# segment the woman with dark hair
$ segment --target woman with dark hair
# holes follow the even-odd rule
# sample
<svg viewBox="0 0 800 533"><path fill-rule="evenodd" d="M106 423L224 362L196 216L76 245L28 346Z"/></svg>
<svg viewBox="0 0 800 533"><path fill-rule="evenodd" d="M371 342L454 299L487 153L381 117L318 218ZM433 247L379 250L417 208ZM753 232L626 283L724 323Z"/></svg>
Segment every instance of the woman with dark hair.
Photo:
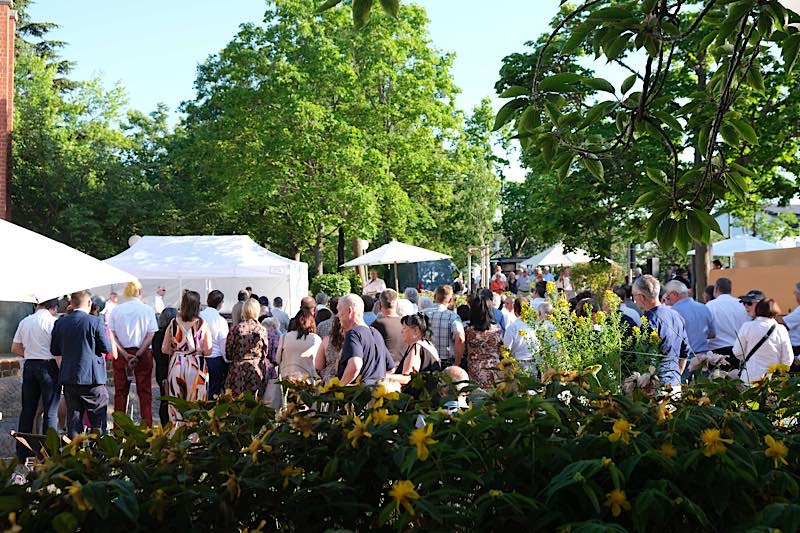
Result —
<svg viewBox="0 0 800 533"><path fill-rule="evenodd" d="M787 329L779 325L775 319L781 314L781 309L773 299L769 298L760 300L755 306L753 321L746 322L740 327L733 349L733 354L742 361L741 380L750 384L760 379L769 372L770 367L779 364L790 367L794 359L792 348Z"/></svg>
<svg viewBox="0 0 800 533"><path fill-rule="evenodd" d="M191 401L207 399L207 387L208 377L204 357L212 352L212 340L208 328L199 316L200 308L200 294L194 291L185 291L182 297L179 313L168 325L161 348L162 354L171 356L170 360L167 380L168 380L169 395ZM168 405L169 419L174 422L182 420L180 413L173 405Z"/></svg>
<svg viewBox="0 0 800 533"><path fill-rule="evenodd" d="M241 310L241 322L231 328L226 341L226 357L231 361L224 387L231 390L234 395L249 391L259 398L264 395L269 374L273 366L267 359L269 345L267 329L258 322L260 311L260 305L258 301L251 298L244 303Z"/></svg>
<svg viewBox="0 0 800 533"><path fill-rule="evenodd" d="M344 343L344 336L338 316L334 315L329 329L329 333L323 337L315 359L315 368L325 384L337 375L337 370L342 348Z"/></svg>
<svg viewBox="0 0 800 533"><path fill-rule="evenodd" d="M162 350L163 343L167 330L171 323L177 316L178 311L175 307L167 307L160 314L158 320L158 325L159 329L154 335L152 343L156 380L159 386L160 396L159 418L162 425L166 425L169 421L168 406L168 402L162 398L169 395L168 376L170 358Z"/></svg>
<svg viewBox="0 0 800 533"><path fill-rule="evenodd" d="M309 298L310 302L303 302L300 309L294 319L293 326L281 339L276 358L279 368L280 379L301 380L313 379L317 377L315 362L316 356L323 341L316 333L316 324L314 314L315 302Z"/></svg>
<svg viewBox="0 0 800 533"><path fill-rule="evenodd" d="M472 300L470 314L470 325L465 329L468 373L471 379L477 383L482 388L489 388L494 385L496 374L496 369L500 360L500 348L503 343L501 329L494 320L493 305L491 300L483 296Z"/></svg>
<svg viewBox="0 0 800 533"><path fill-rule="evenodd" d="M386 379L397 382L404 386L408 384L415 373L424 373L437 372L442 370L439 356L437 350L430 341L432 333L428 316L422 313L416 313L401 318L401 335L407 347L398 365L398 371L392 374L387 374Z"/></svg>

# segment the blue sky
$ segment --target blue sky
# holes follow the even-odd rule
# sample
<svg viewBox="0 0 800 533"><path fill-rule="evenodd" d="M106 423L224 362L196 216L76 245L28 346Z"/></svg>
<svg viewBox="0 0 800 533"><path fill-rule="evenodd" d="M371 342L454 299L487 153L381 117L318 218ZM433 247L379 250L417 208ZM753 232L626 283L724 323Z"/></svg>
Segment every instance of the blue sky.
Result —
<svg viewBox="0 0 800 533"><path fill-rule="evenodd" d="M78 63L72 77L82 79L99 76L107 86L119 82L126 88L131 108L149 112L161 101L174 111L180 102L193 97L193 84L197 64L218 51L229 41L243 22L262 22L265 0L141 0L134 2L115 0L39 0L31 9L31 16L38 21L52 21L62 26L52 36L68 43L63 53L65 57ZM462 92L458 99L459 107L468 110L486 96L494 96L493 88L502 59L506 55L523 49L523 43L547 30L547 23L556 12L558 0L417 0L429 12L431 40L438 49L457 53L453 75Z"/></svg>

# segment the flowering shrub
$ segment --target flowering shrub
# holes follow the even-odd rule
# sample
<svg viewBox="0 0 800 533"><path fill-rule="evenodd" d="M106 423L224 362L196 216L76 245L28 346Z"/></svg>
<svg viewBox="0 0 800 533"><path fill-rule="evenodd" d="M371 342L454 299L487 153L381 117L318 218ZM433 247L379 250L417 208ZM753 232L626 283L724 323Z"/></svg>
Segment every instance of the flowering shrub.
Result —
<svg viewBox="0 0 800 533"><path fill-rule="evenodd" d="M216 403L177 403L188 423L174 431L138 427L121 413L115 414L115 428L110 435L81 437L60 451L55 433L49 436L50 459L33 473L27 486L4 485L0 491L0 528L67 532L81 530L244 531L403 530L553 530L565 527L572 531L701 531L757 528L796 531L800 526L799 489L798 378L775 368L775 373L743 393L728 379L685 387L681 398L651 396L638 389L629 397L599 389L591 372L547 371L540 382L519 374L513 361L503 361L499 387L488 393L473 392L473 407L452 413L435 407L438 394L416 398L382 389L294 384L291 403L279 416L250 397L223 397ZM10 466L2 479L10 479Z"/></svg>

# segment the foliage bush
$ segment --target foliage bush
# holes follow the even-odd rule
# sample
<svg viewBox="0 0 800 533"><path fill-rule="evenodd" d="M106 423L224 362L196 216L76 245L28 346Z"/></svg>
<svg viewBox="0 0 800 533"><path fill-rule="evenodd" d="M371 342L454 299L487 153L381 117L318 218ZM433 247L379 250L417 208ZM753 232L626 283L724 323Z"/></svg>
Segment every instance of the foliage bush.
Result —
<svg viewBox="0 0 800 533"><path fill-rule="evenodd" d="M323 274L314 278L311 283L311 291L313 295L322 292L326 293L329 297L346 295L351 292L351 283L348 277L342 274Z"/></svg>
<svg viewBox="0 0 800 533"><path fill-rule="evenodd" d="M64 532L82 530L250 530L312 531L369 529L473 531L534 530L597 531L717 531L779 528L786 532L800 529L798 409L798 377L779 371L744 392L735 381L721 380L684 388L680 397L646 395L639 388L630 396L612 394L593 385L588 373L548 371L541 382L520 374L511 359L502 361L496 390L472 394L475 401L470 409L452 412L437 408L434 398L423 393L418 400L380 388L294 385L287 410L278 415L251 397L223 397L216 403L177 403L188 423L174 431L137 427L123 413L115 413L112 434L80 438L60 451L55 433L49 435L50 460L33 472L26 486L6 484L0 491L0 527ZM9 480L10 466L1 474Z"/></svg>
<svg viewBox="0 0 800 533"><path fill-rule="evenodd" d="M624 281L625 272L621 266L615 263L610 263L606 261L594 261L589 263L579 264L571 267L571 281L577 292L583 289L589 289L595 294L601 294L607 289L611 288L615 285L620 284Z"/></svg>
<svg viewBox="0 0 800 533"><path fill-rule="evenodd" d="M361 295L363 288L363 284L362 280L360 276L355 269L349 268L339 273L347 278L350 284L350 293Z"/></svg>

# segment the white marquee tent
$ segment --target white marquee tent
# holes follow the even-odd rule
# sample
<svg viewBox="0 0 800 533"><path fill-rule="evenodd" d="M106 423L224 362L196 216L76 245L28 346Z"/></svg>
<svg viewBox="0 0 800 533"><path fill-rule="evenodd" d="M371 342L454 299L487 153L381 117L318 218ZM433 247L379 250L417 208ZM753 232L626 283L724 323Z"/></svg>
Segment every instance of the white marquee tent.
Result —
<svg viewBox="0 0 800 533"><path fill-rule="evenodd" d="M278 255L260 246L247 236L232 235L228 236L143 236L127 250L104 261L109 264L136 275L143 284L145 299L150 298L160 284L168 290L164 300L167 305L176 305L184 288L199 292L204 301L209 291L216 289L221 290L225 296L222 312L229 312L237 299L238 291L249 285L257 295L270 297L270 304L275 297L282 297L285 311L292 313L299 309L300 299L308 294L308 267L306 263L291 260Z"/></svg>
<svg viewBox="0 0 800 533"><path fill-rule="evenodd" d="M538 254L525 260L521 264L526 267L547 266L571 266L581 263L589 263L592 259L585 250L577 249L566 254L563 243L559 243L544 250Z"/></svg>

